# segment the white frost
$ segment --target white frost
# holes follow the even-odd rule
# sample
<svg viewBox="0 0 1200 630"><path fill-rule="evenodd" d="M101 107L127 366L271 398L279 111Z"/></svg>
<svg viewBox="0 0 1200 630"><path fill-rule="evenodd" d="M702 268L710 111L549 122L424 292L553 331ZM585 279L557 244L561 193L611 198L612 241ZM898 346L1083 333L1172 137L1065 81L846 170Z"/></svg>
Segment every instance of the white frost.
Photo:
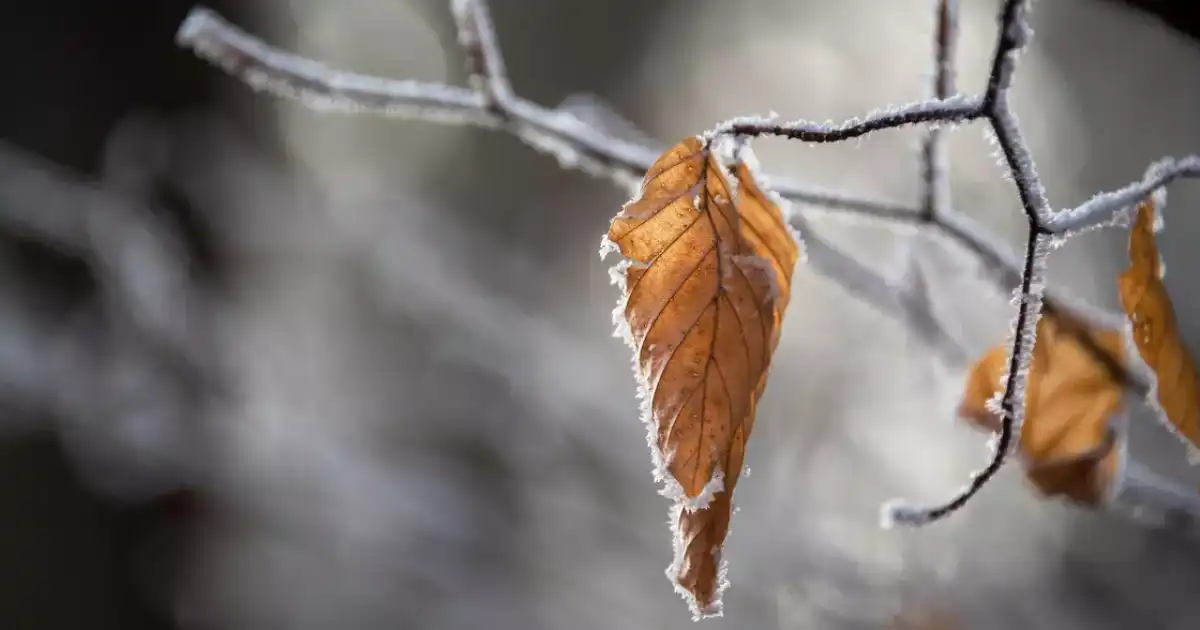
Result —
<svg viewBox="0 0 1200 630"><path fill-rule="evenodd" d="M763 276L769 285L769 296L772 301L777 303L781 297L781 288L778 277L774 268L769 261L758 255L752 254L748 255L737 255L732 257L733 261L747 276L751 276L753 272L757 272Z"/></svg>

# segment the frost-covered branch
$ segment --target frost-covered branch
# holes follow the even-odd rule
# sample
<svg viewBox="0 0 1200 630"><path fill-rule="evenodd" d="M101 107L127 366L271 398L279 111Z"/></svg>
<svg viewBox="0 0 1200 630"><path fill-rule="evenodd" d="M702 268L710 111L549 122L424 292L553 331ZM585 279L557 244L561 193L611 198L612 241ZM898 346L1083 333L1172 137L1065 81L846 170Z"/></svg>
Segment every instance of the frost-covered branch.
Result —
<svg viewBox="0 0 1200 630"><path fill-rule="evenodd" d="M1076 209L1056 214L1051 210L1031 155L1009 101L1008 92L1016 67L1016 61L1032 34L1027 17L1029 0L1006 0L1001 10L1000 31L983 107L1014 183L1029 225L1029 233L1017 290L1014 297L1017 307L1007 373L1003 389L997 401L1002 414L993 457L982 470L972 475L969 484L949 501L935 507L919 508L893 503L886 507L885 520L910 524L924 524L941 518L964 506L999 470L1011 449L1018 443L1025 410L1025 390L1036 337L1036 325L1044 309L1054 315L1101 360L1102 364L1131 389L1145 391L1147 385L1132 376L1122 364L1098 349L1087 334L1086 321L1054 304L1046 302L1044 272L1053 234L1064 236L1109 220L1177 177L1200 174L1200 160L1194 157L1164 163L1151 171L1145 180L1115 192L1099 195ZM1112 446L1112 440L1108 440L1097 449L1106 453Z"/></svg>
<svg viewBox="0 0 1200 630"><path fill-rule="evenodd" d="M208 9L196 7L179 29L178 42L256 88L300 101L318 110L379 113L445 123L471 124L507 130L539 149L552 153L565 167L579 167L594 174L608 176L625 185L635 184L664 147L637 137L622 137L584 119L564 107L554 110L543 108L514 94L509 86L495 34L484 3L477 0L452 0L451 4L473 89L437 84L377 78L329 69L322 64L276 49L236 28ZM877 308L908 323L921 321L922 336L947 362L960 363L966 355L928 310L891 279L881 277L831 246L810 248L812 266ZM917 223L922 218L912 207L803 186L772 177L774 191L803 205L857 214L876 219ZM795 130L805 138L827 133L828 140L864 134L881 125L914 124L933 115L925 105L920 111L892 110L833 126L813 125ZM980 116L979 103L948 97L944 106L965 118ZM798 214L790 218L795 225L806 224ZM947 236L957 240L961 235L948 231Z"/></svg>
<svg viewBox="0 0 1200 630"><path fill-rule="evenodd" d="M1036 325L1043 309L1045 260L1051 248L1052 212L1015 114L1011 110L1008 94L1016 67L1016 60L1033 33L1027 21L1028 0L1006 0L1001 9L999 34L986 90L980 97L934 95L934 99L879 111L839 125L824 125L803 120L785 123L755 118L734 119L717 126L711 134L739 137L774 136L811 142L834 142L859 137L875 131L916 124L955 124L985 117L1003 154L1030 227L1014 299L1017 307L1007 375L998 403L1002 417L992 458L983 469L972 475L969 484L947 502L931 507L917 507L895 502L885 505L884 522L920 525L943 518L964 506L1003 466L1012 447L1017 444L1024 415L1026 381L1036 335ZM936 58L940 73L950 66L948 49L953 38L952 7L943 3L939 13L939 39L944 31L946 43L937 47ZM931 204L922 214L938 224L939 214ZM936 183L936 166L926 165L930 188ZM1167 178L1162 175L1142 186L1148 189ZM941 78L938 89L949 89L949 79ZM975 250L984 249L973 239L969 241ZM911 312L914 302L903 302ZM931 157L937 150L926 150ZM951 214L947 207L941 214ZM933 193L927 196L933 204Z"/></svg>
<svg viewBox="0 0 1200 630"><path fill-rule="evenodd" d="M882 277L852 256L831 245L801 214L793 214L790 221L804 236L807 265L822 275L833 280L848 293L906 325L948 365L962 365L970 358L967 350L941 323L933 312L927 291L925 277L918 261L919 253L910 248L906 253L905 267L897 278Z"/></svg>
<svg viewBox="0 0 1200 630"><path fill-rule="evenodd" d="M483 95L486 108L502 119L513 97L505 68L486 3L479 0L451 0L451 9L458 28L458 41L465 55L469 81L475 90Z"/></svg>
<svg viewBox="0 0 1200 630"><path fill-rule="evenodd" d="M934 126L926 129L922 141L921 164L921 203L920 208L923 218L931 221L950 208L949 166L943 128ZM957 47L958 30L957 15L958 11L957 0L938 0L937 5L937 17L935 37L933 83L933 98L946 99L956 91L955 55Z"/></svg>
<svg viewBox="0 0 1200 630"><path fill-rule="evenodd" d="M780 123L771 118L751 117L735 118L717 126L711 133L715 135L730 135L744 137L774 136L814 143L833 143L861 137L877 131L927 123L954 124L968 122L985 116L982 98L956 95L946 98L937 98L879 110L836 124L820 123L804 120Z"/></svg>
<svg viewBox="0 0 1200 630"><path fill-rule="evenodd" d="M416 81L386 79L332 69L322 64L275 48L237 28L207 8L195 7L178 30L177 42L259 90L301 102L318 111L375 113L439 123L475 125L509 131L538 148L554 154L564 167L578 167L592 174L609 177L626 186L634 184L666 146L637 137L621 137L583 119L567 108L548 109L517 96L509 87L495 33L483 3L478 0L453 0L452 4L474 89ZM772 175L773 189L781 196L799 204L801 212L843 212L879 220L929 225L934 233L954 241L977 257L1006 291L1021 270L1003 242L961 215L937 217L931 225L915 207L802 185ZM896 122L895 115L912 124L928 118L931 112L901 112L884 112L835 127L841 134L862 130L851 127ZM942 102L958 117L979 117L978 100L945 98ZM814 259L814 266L841 283L836 271L844 268L831 258L827 265ZM894 295L876 306L894 315L892 304L911 302L906 295ZM879 287L892 286L888 279L877 276L868 284ZM808 132L830 131L830 125L809 127ZM799 227L804 221L797 215L791 221ZM858 296L875 303L866 293Z"/></svg>
<svg viewBox="0 0 1200 630"><path fill-rule="evenodd" d="M917 525L940 519L965 505L1001 468L1012 446L1018 442L1024 410L1024 389L1037 320L1044 310L1065 322L1064 330L1087 343L1089 326L1122 326L1123 318L1060 298L1050 299L1044 289L1044 260L1053 239L1105 219L1176 177L1200 174L1200 159L1184 158L1145 181L1095 199L1071 211L1053 215L1007 95L1018 57L1032 34L1027 18L1029 0L1005 0L999 17L999 34L986 89L980 96L953 94L957 4L952 0L938 0L933 99L878 111L837 124L741 117L718 125L709 135L756 136L773 135L817 143L843 141L877 131L911 125L929 125L923 144L922 201L918 208L821 190L770 176L774 192L802 206L788 220L809 234L809 264L863 299L909 323L935 347L949 339L931 315L918 262L899 281L878 276L815 235L805 215L815 212L839 212L925 227L929 233L952 241L976 258L999 286L1017 291L1009 374L998 402L1003 415L993 458L956 497L931 509L893 505L886 514L890 521ZM496 34L483 0L450 0L473 88L377 77L332 69L320 63L277 49L235 27L207 8L195 7L177 32L177 42L253 87L284 98L295 99L316 110L380 114L448 124L473 125L505 131L557 159L560 164L633 187L665 147L644 139L615 136L564 107L551 110L521 97L509 86ZM944 148L939 127L986 119L1003 154L1031 229L1023 256L1014 256L1003 242L951 207L946 179ZM1140 386L1116 360L1093 345L1088 347L1128 385Z"/></svg>
<svg viewBox="0 0 1200 630"><path fill-rule="evenodd" d="M1031 156L1009 104L1008 93L1016 67L1016 59L1028 42L1032 32L1027 20L1029 0L1005 0L999 19L999 34L986 90L982 96L938 98L875 112L839 125L824 125L802 120L779 124L769 119L739 118L718 125L712 135L751 136L774 136L811 142L833 142L859 137L875 131L917 124L956 124L984 117L991 127L1005 159L1030 227L1015 300L1017 305L1007 378L999 402L1002 418L992 458L983 469L972 475L968 485L944 504L931 507L916 507L893 501L884 507L884 522L920 525L940 519L963 507L1003 466L1012 447L1018 442L1025 405L1024 394L1037 323L1043 307L1045 259L1050 249L1050 233L1046 228L1051 212Z"/></svg>
<svg viewBox="0 0 1200 630"><path fill-rule="evenodd" d="M1114 191L1097 194L1088 201L1074 208L1061 211L1055 214L1046 221L1045 229L1052 234L1068 235L1118 222L1128 217L1128 212L1159 189L1177 179L1200 177L1200 155L1190 155L1176 159L1165 159L1151 166L1142 180Z"/></svg>
<svg viewBox="0 0 1200 630"><path fill-rule="evenodd" d="M1001 148L1030 226L1019 285L1016 295L1017 309L1013 330L1008 372L999 402L1002 416L992 458L983 469L971 475L969 484L947 502L931 507L914 507L895 501L885 506L884 521L913 525L920 525L940 519L963 507L1003 466L1011 449L1018 442L1025 409L1025 390L1044 294L1044 265L1050 246L1049 237L1043 226L1051 211L1028 149L1023 139L1016 119L1009 106L1008 92L1016 66L1016 60L1033 33L1026 18L1030 0L1004 0L999 21L999 35L982 108Z"/></svg>

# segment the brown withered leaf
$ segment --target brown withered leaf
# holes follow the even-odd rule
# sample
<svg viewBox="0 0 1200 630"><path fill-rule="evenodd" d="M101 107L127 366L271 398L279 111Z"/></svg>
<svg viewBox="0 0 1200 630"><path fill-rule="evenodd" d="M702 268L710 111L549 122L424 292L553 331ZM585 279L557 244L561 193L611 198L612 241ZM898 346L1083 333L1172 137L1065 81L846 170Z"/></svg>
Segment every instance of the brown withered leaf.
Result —
<svg viewBox="0 0 1200 630"><path fill-rule="evenodd" d="M1043 496L1062 496L1086 506L1097 506L1111 481L1117 458L1108 421L1120 407L1123 389L1117 377L1072 335L1063 330L1061 322L1054 316L1047 314L1039 321L1033 360L1027 381L1025 417L1019 446L1026 477ZM1000 344L989 350L973 367L968 377L959 413L964 419L989 430L998 430L1000 419L986 404L1003 386L1002 378L1009 372L1008 344ZM1123 359L1123 340L1119 330L1087 330L1093 344L1118 361Z"/></svg>
<svg viewBox="0 0 1200 630"><path fill-rule="evenodd" d="M1200 447L1200 393L1197 386L1197 371L1195 363L1180 337L1171 300L1162 281L1162 269L1154 235L1155 207L1153 200L1148 200L1139 206L1129 239L1130 267L1119 276L1118 287L1123 308L1132 325L1132 337L1140 356L1155 375L1157 400L1170 423L1178 434L1190 442L1192 447Z"/></svg>
<svg viewBox="0 0 1200 630"><path fill-rule="evenodd" d="M656 476L667 485L663 492L677 502L671 518L675 536L675 560L667 571L698 617L719 614L724 569L720 557L732 510L731 496L741 470L758 400L764 390L768 368L789 294L792 269L799 255L798 244L786 227L781 212L756 184L744 165L735 169L737 198L721 164L700 138L687 138L663 154L646 173L640 192L612 221L606 240L627 259L613 269L614 282L622 286L622 296L613 317L634 352L634 369L639 382Z"/></svg>

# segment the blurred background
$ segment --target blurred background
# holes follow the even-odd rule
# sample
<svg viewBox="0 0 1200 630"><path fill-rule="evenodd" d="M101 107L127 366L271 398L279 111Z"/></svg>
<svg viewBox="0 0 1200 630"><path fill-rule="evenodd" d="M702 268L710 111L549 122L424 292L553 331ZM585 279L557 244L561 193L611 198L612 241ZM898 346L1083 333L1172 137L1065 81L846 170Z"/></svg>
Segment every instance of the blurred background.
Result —
<svg viewBox="0 0 1200 630"><path fill-rule="evenodd" d="M0 63L7 92L0 105L0 629L138 630L387 629L593 630L690 628L690 615L662 573L672 557L666 500L656 494L625 346L609 336L616 291L595 251L626 192L558 165L504 134L424 123L313 113L300 105L261 96L172 45L190 2L45 0L0 8ZM939 617L924 628L1174 629L1197 627L1200 544L1031 496L1015 466L957 517L918 532L879 530L878 503L896 495L933 502L954 491L986 457L985 438L954 421L963 366L943 366L909 331L802 266L736 500L725 616L704 626L750 630L889 628L901 608ZM667 143L736 114L835 119L926 96L933 44L933 3L920 0L686 2L494 0L491 5L515 90L538 102L613 111ZM1200 150L1200 31L1185 1L1060 0L1034 4L1035 39L1022 62L1012 97L1055 208L1138 179L1151 160ZM439 0L213 0L208 6L272 43L356 72L464 84L449 11ZM830 218L817 223L830 239L882 271L892 270L907 239L919 238L939 315L973 354L1004 338L1011 313L1007 299L939 241ZM916 200L918 132L903 130L840 146L755 145L768 171L869 196ZM1018 245L1025 229L1015 195L979 125L950 135L954 204ZM1103 306L1115 307L1115 274L1124 266L1124 232L1107 230L1082 237L1052 255L1052 283ZM1185 336L1200 342L1200 293L1189 289L1200 190L1186 182L1172 190L1162 246ZM959 89L982 89L994 40L996 0L962 1Z"/></svg>

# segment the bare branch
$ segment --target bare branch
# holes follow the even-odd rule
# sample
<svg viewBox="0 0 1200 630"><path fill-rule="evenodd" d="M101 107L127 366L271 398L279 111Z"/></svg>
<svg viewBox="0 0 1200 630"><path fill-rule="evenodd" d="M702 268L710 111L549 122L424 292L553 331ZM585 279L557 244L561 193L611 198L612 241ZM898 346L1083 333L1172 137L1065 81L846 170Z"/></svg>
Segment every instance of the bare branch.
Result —
<svg viewBox="0 0 1200 630"><path fill-rule="evenodd" d="M484 96L485 107L500 118L505 116L506 106L512 99L513 95L507 77L495 30L486 4L480 0L451 0L451 9L458 27L458 41L465 54L468 76L473 88Z"/></svg>
<svg viewBox="0 0 1200 630"><path fill-rule="evenodd" d="M561 164L584 168L591 174L608 177L623 185L635 184L666 146L652 146L608 136L570 113L551 110L514 95L503 96L498 103L503 115L490 110L486 96L473 90L443 84L389 79L331 69L324 64L277 49L237 28L206 7L194 8L177 31L177 43L255 88L285 99L296 100L315 110L348 113L372 113L445 124L462 124L504 129L558 158ZM915 208L820 190L809 191L797 183L775 178L778 193L794 201L846 210L880 218L916 216ZM474 0L461 0L467 4L481 4Z"/></svg>
<svg viewBox="0 0 1200 630"><path fill-rule="evenodd" d="M1128 212L1159 189L1179 178L1189 178L1200 177L1200 155L1192 155L1180 158L1163 160L1151 166L1142 180L1114 191L1097 194L1088 201L1072 209L1064 210L1055 214L1046 222L1045 229L1052 234L1067 235L1120 222L1128 217Z"/></svg>
<svg viewBox="0 0 1200 630"><path fill-rule="evenodd" d="M922 142L921 171L922 187L921 214L927 220L932 220L940 214L948 210L950 205L949 167L943 129L935 126L927 129ZM946 99L954 93L956 80L955 61L958 34L957 13L957 0L940 0L937 4L937 20L935 40L933 84L933 98Z"/></svg>
<svg viewBox="0 0 1200 630"><path fill-rule="evenodd" d="M440 84L391 80L332 70L319 63L278 50L245 33L205 8L195 8L180 28L177 41L258 89L326 111L370 112L452 124L470 124L508 130L535 147L553 154L565 167L582 167L594 174L608 176L627 186L635 184L664 147L647 144L637 138L617 137L566 110L548 110L511 94L489 17L482 2L475 0L453 0L452 7L459 26L459 34L477 92ZM831 246L813 248L813 266L885 312L911 322L913 315L904 313L915 303L890 281L857 264L846 264L851 258ZM791 200L821 208L843 211L879 220L919 223L921 218L915 209L894 203L854 197L839 192L819 190L774 177L772 189ZM881 112L834 127L797 123L794 130L803 138L824 133L860 135L880 126L910 125L937 114L925 105L919 108ZM923 336L948 362L962 362L964 355L947 333L924 326L931 333ZM948 98L942 104L952 117L980 117L979 103L962 98ZM797 227L804 222L798 214L790 219Z"/></svg>
<svg viewBox="0 0 1200 630"><path fill-rule="evenodd" d="M973 474L967 486L945 503L930 507L917 507L894 501L884 507L883 522L889 526L893 523L920 525L938 520L960 509L991 480L1004 464L1013 446L1018 443L1024 415L1026 381L1045 291L1044 271L1046 258L1051 248L1050 234L1045 227L1052 215L1031 155L1009 103L1008 92L1015 69L1016 60L1033 32L1027 22L1028 0L1006 0L1001 10L999 35L987 89L982 97L955 96L948 99L935 99L875 112L839 125L824 125L803 121L780 124L761 118L736 119L720 124L710 135L758 136L768 135L813 142L833 142L854 138L879 130L921 123L955 124L983 117L990 123L1004 156L1030 227L1015 300L1017 308L1007 378L999 402L1002 418L993 456L983 469Z"/></svg>
<svg viewBox="0 0 1200 630"><path fill-rule="evenodd" d="M916 271L918 275L904 275L896 279L888 279L880 276L857 260L829 243L799 215L792 215L791 224L801 226L808 266L835 282L847 292L907 325L948 365L963 365L969 356L962 344L942 326L930 309L923 281L918 270L905 270L910 273Z"/></svg>
<svg viewBox="0 0 1200 630"><path fill-rule="evenodd" d="M938 520L960 509L991 480L1004 464L1011 449L1018 443L1025 410L1025 390L1044 294L1044 266L1051 245L1043 224L1050 215L1050 209L1028 148L1021 135L1018 123L1009 106L1008 93L1018 56L1032 33L1027 21L1028 0L1005 0L1000 15L999 35L987 89L983 101L983 109L1000 145L1030 226L1019 287L1015 297L1017 304L1007 377L999 402L1002 413L1001 426L995 442L993 456L984 468L972 475L967 486L945 503L930 507L917 507L891 501L884 509L884 522L919 525Z"/></svg>
<svg viewBox="0 0 1200 630"><path fill-rule="evenodd" d="M70 322L47 325L45 315L30 297L36 286L0 281L3 324L0 328L0 390L6 400L59 421L68 448L87 465L95 467L88 480L103 484L106 491L143 493L160 491L159 482L178 483L191 467L197 444L182 445L196 425L196 405L190 398L191 377L207 377L208 353L204 335L196 334L197 293L187 273L185 256L173 230L149 209L132 199L138 175L146 170L130 147L128 129L113 134L104 161L104 181L93 183L15 147L0 142L0 226L24 238L43 243L88 263L96 276L100 297L69 317Z"/></svg>
<svg viewBox="0 0 1200 630"><path fill-rule="evenodd" d="M478 0L456 0L455 9L470 68L475 73L489 72L500 80L479 78L477 85L495 84L492 89L500 96L490 109L484 93L440 84L392 80L332 70L319 63L274 48L236 28L206 8L195 8L179 29L178 42L255 87L281 97L297 99L316 110L377 113L451 124L467 124L507 129L536 147L554 155L567 167L581 166L595 174L608 176L625 185L635 184L664 147L610 135L567 111L548 110L509 93L498 52L484 43L492 40L491 23ZM814 189L780 178L772 178L775 190L784 197L809 206L844 211L875 219L915 223L921 221L918 211L900 204L850 196L839 192ZM947 104L961 108L962 103L948 99ZM887 285L885 280L877 277L875 285Z"/></svg>
<svg viewBox="0 0 1200 630"><path fill-rule="evenodd" d="M719 125L710 134L715 135L728 135L752 137L765 136L775 136L815 143L832 143L857 138L877 131L927 123L952 124L967 122L984 117L983 99L957 95L952 97L927 100L870 112L864 116L851 119L836 125L800 120L777 124L773 119L757 117L746 117L732 119Z"/></svg>
<svg viewBox="0 0 1200 630"><path fill-rule="evenodd" d="M947 356L947 363L953 365L962 365L967 363L971 357L965 346L958 342L941 324L935 313L923 260L922 249L926 242L921 233L908 238L904 247L902 260L903 272L895 281L895 293L902 301L905 312L909 313L908 319L902 319L934 348L950 345L952 349L942 350Z"/></svg>
<svg viewBox="0 0 1200 630"><path fill-rule="evenodd" d="M207 8L197 7L191 11L177 32L176 40L179 45L191 49L200 57L216 65L254 88L280 97L297 100L315 110L354 113L373 113L440 122L494 126L500 122L499 118L488 111L484 97L473 90L441 84L404 80L392 80L354 73L333 70L318 62L290 54L270 46L235 27Z"/></svg>

